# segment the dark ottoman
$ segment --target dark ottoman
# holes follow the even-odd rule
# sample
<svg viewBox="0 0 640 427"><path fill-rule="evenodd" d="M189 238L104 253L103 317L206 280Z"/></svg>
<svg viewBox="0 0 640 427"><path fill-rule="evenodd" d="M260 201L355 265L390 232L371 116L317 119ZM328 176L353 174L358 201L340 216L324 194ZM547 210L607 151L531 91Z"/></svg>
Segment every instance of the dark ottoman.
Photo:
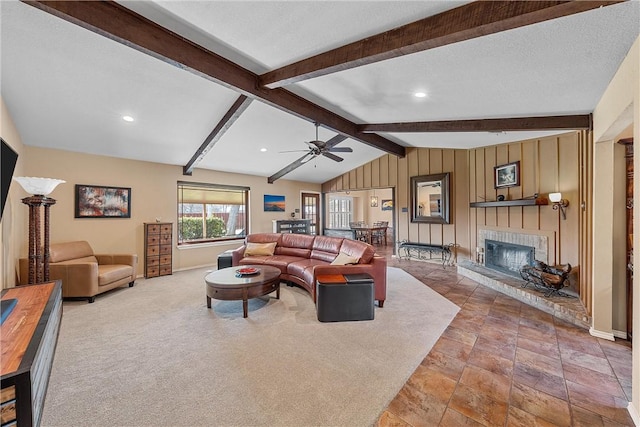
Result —
<svg viewBox="0 0 640 427"><path fill-rule="evenodd" d="M318 276L316 286L316 294L317 316L320 322L374 320L374 288L373 279L367 275L354 278L355 281L349 282L348 276L336 275L322 276Z"/></svg>
<svg viewBox="0 0 640 427"><path fill-rule="evenodd" d="M218 255L217 262L217 266L218 270L225 268L232 267L232 254L233 250L228 250Z"/></svg>

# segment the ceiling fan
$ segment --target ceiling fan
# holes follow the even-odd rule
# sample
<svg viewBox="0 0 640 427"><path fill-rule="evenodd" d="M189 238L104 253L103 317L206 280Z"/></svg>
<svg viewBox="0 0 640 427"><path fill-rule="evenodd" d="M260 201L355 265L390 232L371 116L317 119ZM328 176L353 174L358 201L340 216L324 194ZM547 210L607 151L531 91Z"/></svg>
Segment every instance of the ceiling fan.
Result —
<svg viewBox="0 0 640 427"><path fill-rule="evenodd" d="M299 150L281 151L284 152L293 152L306 151L306 153L301 157L288 165L268 178L268 183L273 183L278 179L316 157L322 155L337 162L343 161L344 159L332 153L350 153L354 151L349 147L334 147L348 137L340 134L339 134L325 142L318 139L318 123L316 123L316 136L315 140L306 142L308 149L306 150Z"/></svg>

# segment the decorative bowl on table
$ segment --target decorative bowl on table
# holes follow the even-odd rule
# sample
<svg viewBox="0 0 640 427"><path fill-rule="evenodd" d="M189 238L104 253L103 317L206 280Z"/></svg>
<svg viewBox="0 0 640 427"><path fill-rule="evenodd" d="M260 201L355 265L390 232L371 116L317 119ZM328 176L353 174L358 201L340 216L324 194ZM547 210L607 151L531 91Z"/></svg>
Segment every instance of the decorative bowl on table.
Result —
<svg viewBox="0 0 640 427"><path fill-rule="evenodd" d="M236 275L239 277L243 276L247 276L256 274L260 272L260 269L252 267L243 267L245 268L240 268L236 270Z"/></svg>

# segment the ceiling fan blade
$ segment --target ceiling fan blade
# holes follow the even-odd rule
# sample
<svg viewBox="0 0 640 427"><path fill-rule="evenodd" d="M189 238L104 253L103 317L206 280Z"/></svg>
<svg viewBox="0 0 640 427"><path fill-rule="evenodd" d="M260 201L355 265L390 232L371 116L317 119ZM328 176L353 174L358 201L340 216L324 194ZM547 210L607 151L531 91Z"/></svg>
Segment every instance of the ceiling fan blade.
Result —
<svg viewBox="0 0 640 427"><path fill-rule="evenodd" d="M344 160L344 159L329 152L326 152L326 151L321 154L337 162L340 162Z"/></svg>
<svg viewBox="0 0 640 427"><path fill-rule="evenodd" d="M330 148L338 144L348 138L347 137L347 136L340 134L338 134L327 141L324 145L325 147Z"/></svg>
<svg viewBox="0 0 640 427"><path fill-rule="evenodd" d="M278 153L283 153L300 152L307 152L309 151L304 149L302 150L290 150L282 151L278 151Z"/></svg>
<svg viewBox="0 0 640 427"><path fill-rule="evenodd" d="M307 153L300 158L286 166L268 178L268 183L270 184L274 182L278 179L291 172L302 165L307 162L312 158L315 157L312 153Z"/></svg>
<svg viewBox="0 0 640 427"><path fill-rule="evenodd" d="M348 147L333 147L331 149L330 147L327 151L331 152L335 152L352 153L353 152L352 148Z"/></svg>

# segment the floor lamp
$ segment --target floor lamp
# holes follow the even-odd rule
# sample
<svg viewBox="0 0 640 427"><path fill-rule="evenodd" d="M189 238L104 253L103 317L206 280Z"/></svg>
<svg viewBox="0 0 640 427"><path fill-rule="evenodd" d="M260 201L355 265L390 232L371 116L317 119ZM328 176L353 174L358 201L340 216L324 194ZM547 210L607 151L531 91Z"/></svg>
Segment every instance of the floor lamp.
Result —
<svg viewBox="0 0 640 427"><path fill-rule="evenodd" d="M40 283L49 281L50 211L50 207L56 203L56 200L47 196L53 191L58 184L67 182L57 179L33 177L13 177L26 192L33 195L22 199L22 203L29 205L29 275L28 284ZM44 221L41 220L40 207L44 205ZM41 238L42 231L44 231L44 241L42 247ZM40 230L42 222L44 230Z"/></svg>

